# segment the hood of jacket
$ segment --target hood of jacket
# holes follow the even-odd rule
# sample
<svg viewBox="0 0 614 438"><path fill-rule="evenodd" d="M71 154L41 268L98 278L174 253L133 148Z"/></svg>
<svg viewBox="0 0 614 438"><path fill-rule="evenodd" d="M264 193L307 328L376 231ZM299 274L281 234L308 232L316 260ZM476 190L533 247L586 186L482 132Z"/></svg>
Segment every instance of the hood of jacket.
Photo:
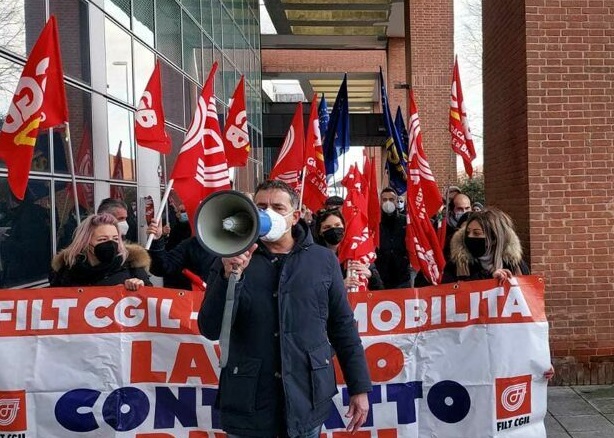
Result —
<svg viewBox="0 0 614 438"><path fill-rule="evenodd" d="M147 251L142 246L135 244L126 244L125 246L128 252L128 255L126 259L125 264L133 268L143 268L149 272L151 261L151 259ZM66 265L66 257L67 251L65 248L53 257L51 264L53 271L58 272Z"/></svg>
<svg viewBox="0 0 614 438"><path fill-rule="evenodd" d="M455 232L450 242L450 259L457 267L459 271L464 268L468 271L468 266L479 261L471 255L464 242L465 232L467 224L465 223L459 230ZM520 240L513 230L509 230L506 237L507 243L503 253L503 263L509 266L519 266L522 260L523 252Z"/></svg>

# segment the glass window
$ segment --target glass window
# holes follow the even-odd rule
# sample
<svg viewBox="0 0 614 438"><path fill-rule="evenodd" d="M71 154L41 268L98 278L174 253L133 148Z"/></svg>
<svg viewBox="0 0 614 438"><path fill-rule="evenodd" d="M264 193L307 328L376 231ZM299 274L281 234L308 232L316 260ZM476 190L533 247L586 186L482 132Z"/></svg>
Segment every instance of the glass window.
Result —
<svg viewBox="0 0 614 438"><path fill-rule="evenodd" d="M71 181L55 182L55 195L56 233L57 251L66 248L72 241L73 234L77 226L76 213L74 206L74 199ZM94 213L95 208L94 201L94 183L89 183L77 182L77 193L80 217L82 221L89 215Z"/></svg>
<svg viewBox="0 0 614 438"><path fill-rule="evenodd" d="M138 104L143 94L143 92L150 78L155 66L155 56L148 48L136 41L134 41L134 46L133 50L134 58L134 75L135 103Z"/></svg>
<svg viewBox="0 0 614 438"><path fill-rule="evenodd" d="M154 45L154 7L153 0L138 0L134 2L133 17L133 32L148 44L152 46Z"/></svg>
<svg viewBox="0 0 614 438"><path fill-rule="evenodd" d="M204 0L200 0L201 2L201 26L209 36L213 36L212 29L212 0ZM214 2L219 0L213 0Z"/></svg>
<svg viewBox="0 0 614 438"><path fill-rule="evenodd" d="M75 174L82 176L93 176L91 119L91 97L89 93L68 85L66 85L66 92L70 117L70 137L72 146ZM53 131L53 135L52 139L54 147L54 173L70 173L69 161L70 157L65 137L65 129L57 127Z"/></svg>
<svg viewBox="0 0 614 438"><path fill-rule="evenodd" d="M157 20L156 24L157 44L157 48L173 62L178 66L181 66L181 24L181 10L178 4L173 0L157 0L156 5L156 16Z"/></svg>
<svg viewBox="0 0 614 438"><path fill-rule="evenodd" d="M202 49L201 32L198 26L186 13L182 13L183 21L183 71L199 82L202 82Z"/></svg>
<svg viewBox="0 0 614 438"><path fill-rule="evenodd" d="M222 41L222 28L221 7L220 0L211 0L211 11L213 26L213 40L219 45Z"/></svg>
<svg viewBox="0 0 614 438"><path fill-rule="evenodd" d="M2 2L0 9L0 47L19 55L25 57L30 51L45 24L45 15L40 13L34 14L29 14L27 26L24 25L25 21L25 6L26 0L14 0L10 2ZM29 11L44 11L45 7L44 0L35 0L31 2L28 0L27 5Z"/></svg>
<svg viewBox="0 0 614 438"><path fill-rule="evenodd" d="M222 53L216 46L214 49L214 61L218 63L218 66L215 77L215 94L218 99L225 101L224 85L222 73L224 69L224 62Z"/></svg>
<svg viewBox="0 0 614 438"><path fill-rule="evenodd" d="M171 175L178 155L184 139L185 133L167 125L166 130L168 134L171 138L172 144L172 148L170 153L165 156L166 162L167 171L168 175Z"/></svg>
<svg viewBox="0 0 614 438"><path fill-rule="evenodd" d="M225 8L222 8L223 30L223 47L224 52L231 62L234 62L234 41L235 25L231 17L228 13Z"/></svg>
<svg viewBox="0 0 614 438"><path fill-rule="evenodd" d="M204 77L203 81L205 80L207 75L213 63L213 44L211 40L205 35L203 37L203 67L204 65L203 71Z"/></svg>
<svg viewBox="0 0 614 438"><path fill-rule="evenodd" d="M181 0L182 4L186 9L192 16L196 22L200 23L201 17L200 0Z"/></svg>
<svg viewBox="0 0 614 438"><path fill-rule="evenodd" d="M184 110L182 98L183 94L183 77L178 71L162 60L160 60L161 77L162 83L163 102L164 110L167 121L183 126L184 122Z"/></svg>
<svg viewBox="0 0 614 438"><path fill-rule="evenodd" d="M30 179L24 201L19 201L11 195L6 178L0 178L0 288L7 288L48 280L52 250L51 241L50 214L50 190L48 181Z"/></svg>
<svg viewBox="0 0 614 438"><path fill-rule="evenodd" d="M104 0L104 8L107 13L114 18L124 26L129 29L130 27L130 16L131 18L130 0Z"/></svg>
<svg viewBox="0 0 614 438"><path fill-rule="evenodd" d="M112 180L122 180L135 181L135 154L133 136L133 113L110 102L107 102L108 122L109 129L108 134L110 176Z"/></svg>
<svg viewBox="0 0 614 438"><path fill-rule="evenodd" d="M90 83L90 57L89 34L88 4L82 0L69 0L60 2L50 2L50 13L56 15L64 74L74 77L86 83Z"/></svg>
<svg viewBox="0 0 614 438"><path fill-rule="evenodd" d="M185 126L189 127L195 111L197 105L198 99L202 92L202 88L198 86L193 82L186 78L184 87L185 93Z"/></svg>
<svg viewBox="0 0 614 438"><path fill-rule="evenodd" d="M108 94L131 104L133 103L132 57L132 46L131 37L108 19L105 19L105 26L106 67L107 79L107 88Z"/></svg>

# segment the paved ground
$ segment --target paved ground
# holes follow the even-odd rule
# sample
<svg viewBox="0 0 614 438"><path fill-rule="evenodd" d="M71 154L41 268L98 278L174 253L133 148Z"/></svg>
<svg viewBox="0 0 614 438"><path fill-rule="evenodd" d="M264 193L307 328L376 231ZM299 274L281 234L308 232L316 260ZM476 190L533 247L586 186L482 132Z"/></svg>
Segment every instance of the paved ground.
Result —
<svg viewBox="0 0 614 438"><path fill-rule="evenodd" d="M614 438L614 385L595 385L593 386L548 387L548 414L545 420L548 438Z"/></svg>

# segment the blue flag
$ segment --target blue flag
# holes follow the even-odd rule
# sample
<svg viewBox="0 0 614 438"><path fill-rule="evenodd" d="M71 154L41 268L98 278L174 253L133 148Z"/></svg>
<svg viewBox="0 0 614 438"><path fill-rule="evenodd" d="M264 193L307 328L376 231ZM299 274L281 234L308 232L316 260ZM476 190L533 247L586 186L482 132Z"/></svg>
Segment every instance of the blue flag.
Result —
<svg viewBox="0 0 614 438"><path fill-rule="evenodd" d="M324 139L326 134L329 122L329 116L328 112L327 105L324 94L322 94L318 109L319 127L321 139Z"/></svg>
<svg viewBox="0 0 614 438"><path fill-rule="evenodd" d="M323 141L323 149L325 165L327 174L334 174L338 168L338 156L348 151L350 146L349 129L349 107L347 85L347 75L346 73L339 89L330 117L327 131Z"/></svg>
<svg viewBox="0 0 614 438"><path fill-rule="evenodd" d="M388 137L386 141L386 151L387 155L386 162L386 167L389 177L390 186L400 195L406 192L407 188L407 175L406 171L407 163L403 156L403 141L393 122L389 106L385 84L381 67L380 68L380 79L382 104L384 121Z"/></svg>
<svg viewBox="0 0 614 438"><path fill-rule="evenodd" d="M403 118L401 106L398 106L394 123L397 130L401 138L402 142L402 147L404 160L407 162L408 158L409 138L405 123Z"/></svg>

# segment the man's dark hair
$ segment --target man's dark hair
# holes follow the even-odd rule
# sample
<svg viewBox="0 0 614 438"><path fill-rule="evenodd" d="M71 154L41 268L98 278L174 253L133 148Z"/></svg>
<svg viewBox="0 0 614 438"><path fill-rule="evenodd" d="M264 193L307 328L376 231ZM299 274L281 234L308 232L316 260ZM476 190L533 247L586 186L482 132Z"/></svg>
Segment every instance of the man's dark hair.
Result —
<svg viewBox="0 0 614 438"><path fill-rule="evenodd" d="M328 198L327 198L325 202L325 206L328 207L338 207L343 205L344 201L340 196L332 196Z"/></svg>
<svg viewBox="0 0 614 438"><path fill-rule="evenodd" d="M299 197L297 193L286 183L282 181L276 180L268 180L259 184L256 188L254 194L254 199L259 191L269 190L273 190L275 189L283 191L289 194L290 198L291 205L294 209L298 209L299 203Z"/></svg>
<svg viewBox="0 0 614 438"><path fill-rule="evenodd" d="M105 198L100 204L97 210L97 214L106 213L111 213L117 208L128 210L127 205L123 200L114 198Z"/></svg>
<svg viewBox="0 0 614 438"><path fill-rule="evenodd" d="M380 195L384 193L395 193L393 194L397 195L397 193L393 188L389 187L385 187L381 192Z"/></svg>

